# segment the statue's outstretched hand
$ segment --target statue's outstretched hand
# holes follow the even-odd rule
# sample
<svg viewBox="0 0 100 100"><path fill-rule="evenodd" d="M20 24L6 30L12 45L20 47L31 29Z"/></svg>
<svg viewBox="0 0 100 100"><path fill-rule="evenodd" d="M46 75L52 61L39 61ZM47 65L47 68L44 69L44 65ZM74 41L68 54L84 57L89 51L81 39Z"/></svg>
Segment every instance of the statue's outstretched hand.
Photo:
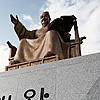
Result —
<svg viewBox="0 0 100 100"><path fill-rule="evenodd" d="M19 21L17 16L17 14L15 19L12 14L10 14L11 22L16 25L18 22Z"/></svg>

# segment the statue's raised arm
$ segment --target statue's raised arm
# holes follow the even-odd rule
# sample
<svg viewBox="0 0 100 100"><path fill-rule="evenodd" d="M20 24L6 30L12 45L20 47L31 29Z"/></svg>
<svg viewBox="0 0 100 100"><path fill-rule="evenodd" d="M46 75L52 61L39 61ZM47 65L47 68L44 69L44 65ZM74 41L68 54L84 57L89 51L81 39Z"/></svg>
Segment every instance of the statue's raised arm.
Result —
<svg viewBox="0 0 100 100"><path fill-rule="evenodd" d="M19 39L20 40L24 38L31 39L33 39L34 38L35 30L31 31L27 30L24 25L20 22L17 15L16 14L16 18L14 18L14 17L11 13L10 15L11 21L14 25L14 29Z"/></svg>

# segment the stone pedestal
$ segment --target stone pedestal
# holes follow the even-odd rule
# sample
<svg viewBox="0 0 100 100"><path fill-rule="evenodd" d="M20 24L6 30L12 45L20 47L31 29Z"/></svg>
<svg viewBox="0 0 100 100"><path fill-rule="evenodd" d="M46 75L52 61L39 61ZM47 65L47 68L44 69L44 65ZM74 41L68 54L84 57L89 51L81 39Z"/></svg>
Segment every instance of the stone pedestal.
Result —
<svg viewBox="0 0 100 100"><path fill-rule="evenodd" d="M84 56L72 58L70 59L57 61L43 64L37 65L32 66L18 69L12 70L5 72L0 73L0 100L100 100L100 53L96 53L98 54L95 54Z"/></svg>

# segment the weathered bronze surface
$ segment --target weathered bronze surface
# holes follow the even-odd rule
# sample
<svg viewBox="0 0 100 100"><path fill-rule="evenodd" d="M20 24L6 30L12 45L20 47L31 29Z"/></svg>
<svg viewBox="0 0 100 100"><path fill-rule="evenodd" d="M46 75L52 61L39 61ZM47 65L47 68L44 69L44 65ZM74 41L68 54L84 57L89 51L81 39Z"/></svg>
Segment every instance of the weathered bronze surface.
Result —
<svg viewBox="0 0 100 100"><path fill-rule="evenodd" d="M9 42L6 43L9 45L10 49L11 53L10 51L9 63L10 65L18 63L28 62L32 62L37 59L42 59L51 56L58 55L59 57L59 59L65 59L74 57L81 56L81 53L80 44L82 44L82 40L86 38L87 37L83 37L79 38L78 28L77 23L76 17L74 15L70 16L62 16L59 18L57 18L50 23L51 18L50 17L49 12L43 12L41 15L41 22L42 26L39 30L35 30L31 31L27 30L23 24L19 21L18 17L14 18L13 15L10 15L11 19L11 21L14 25L14 28L17 35L20 41L19 44L18 49ZM70 39L71 34L69 33L71 30L74 25L75 39ZM49 60L45 62L50 62Z"/></svg>

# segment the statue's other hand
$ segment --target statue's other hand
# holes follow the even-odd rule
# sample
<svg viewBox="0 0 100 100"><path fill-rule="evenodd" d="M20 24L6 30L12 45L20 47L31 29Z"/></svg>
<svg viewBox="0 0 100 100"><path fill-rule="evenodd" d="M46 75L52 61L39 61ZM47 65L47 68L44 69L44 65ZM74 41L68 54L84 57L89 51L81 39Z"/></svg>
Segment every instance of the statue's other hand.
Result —
<svg viewBox="0 0 100 100"><path fill-rule="evenodd" d="M17 19L14 18L12 14L10 14L11 22L16 25L18 22L18 17L16 17Z"/></svg>

